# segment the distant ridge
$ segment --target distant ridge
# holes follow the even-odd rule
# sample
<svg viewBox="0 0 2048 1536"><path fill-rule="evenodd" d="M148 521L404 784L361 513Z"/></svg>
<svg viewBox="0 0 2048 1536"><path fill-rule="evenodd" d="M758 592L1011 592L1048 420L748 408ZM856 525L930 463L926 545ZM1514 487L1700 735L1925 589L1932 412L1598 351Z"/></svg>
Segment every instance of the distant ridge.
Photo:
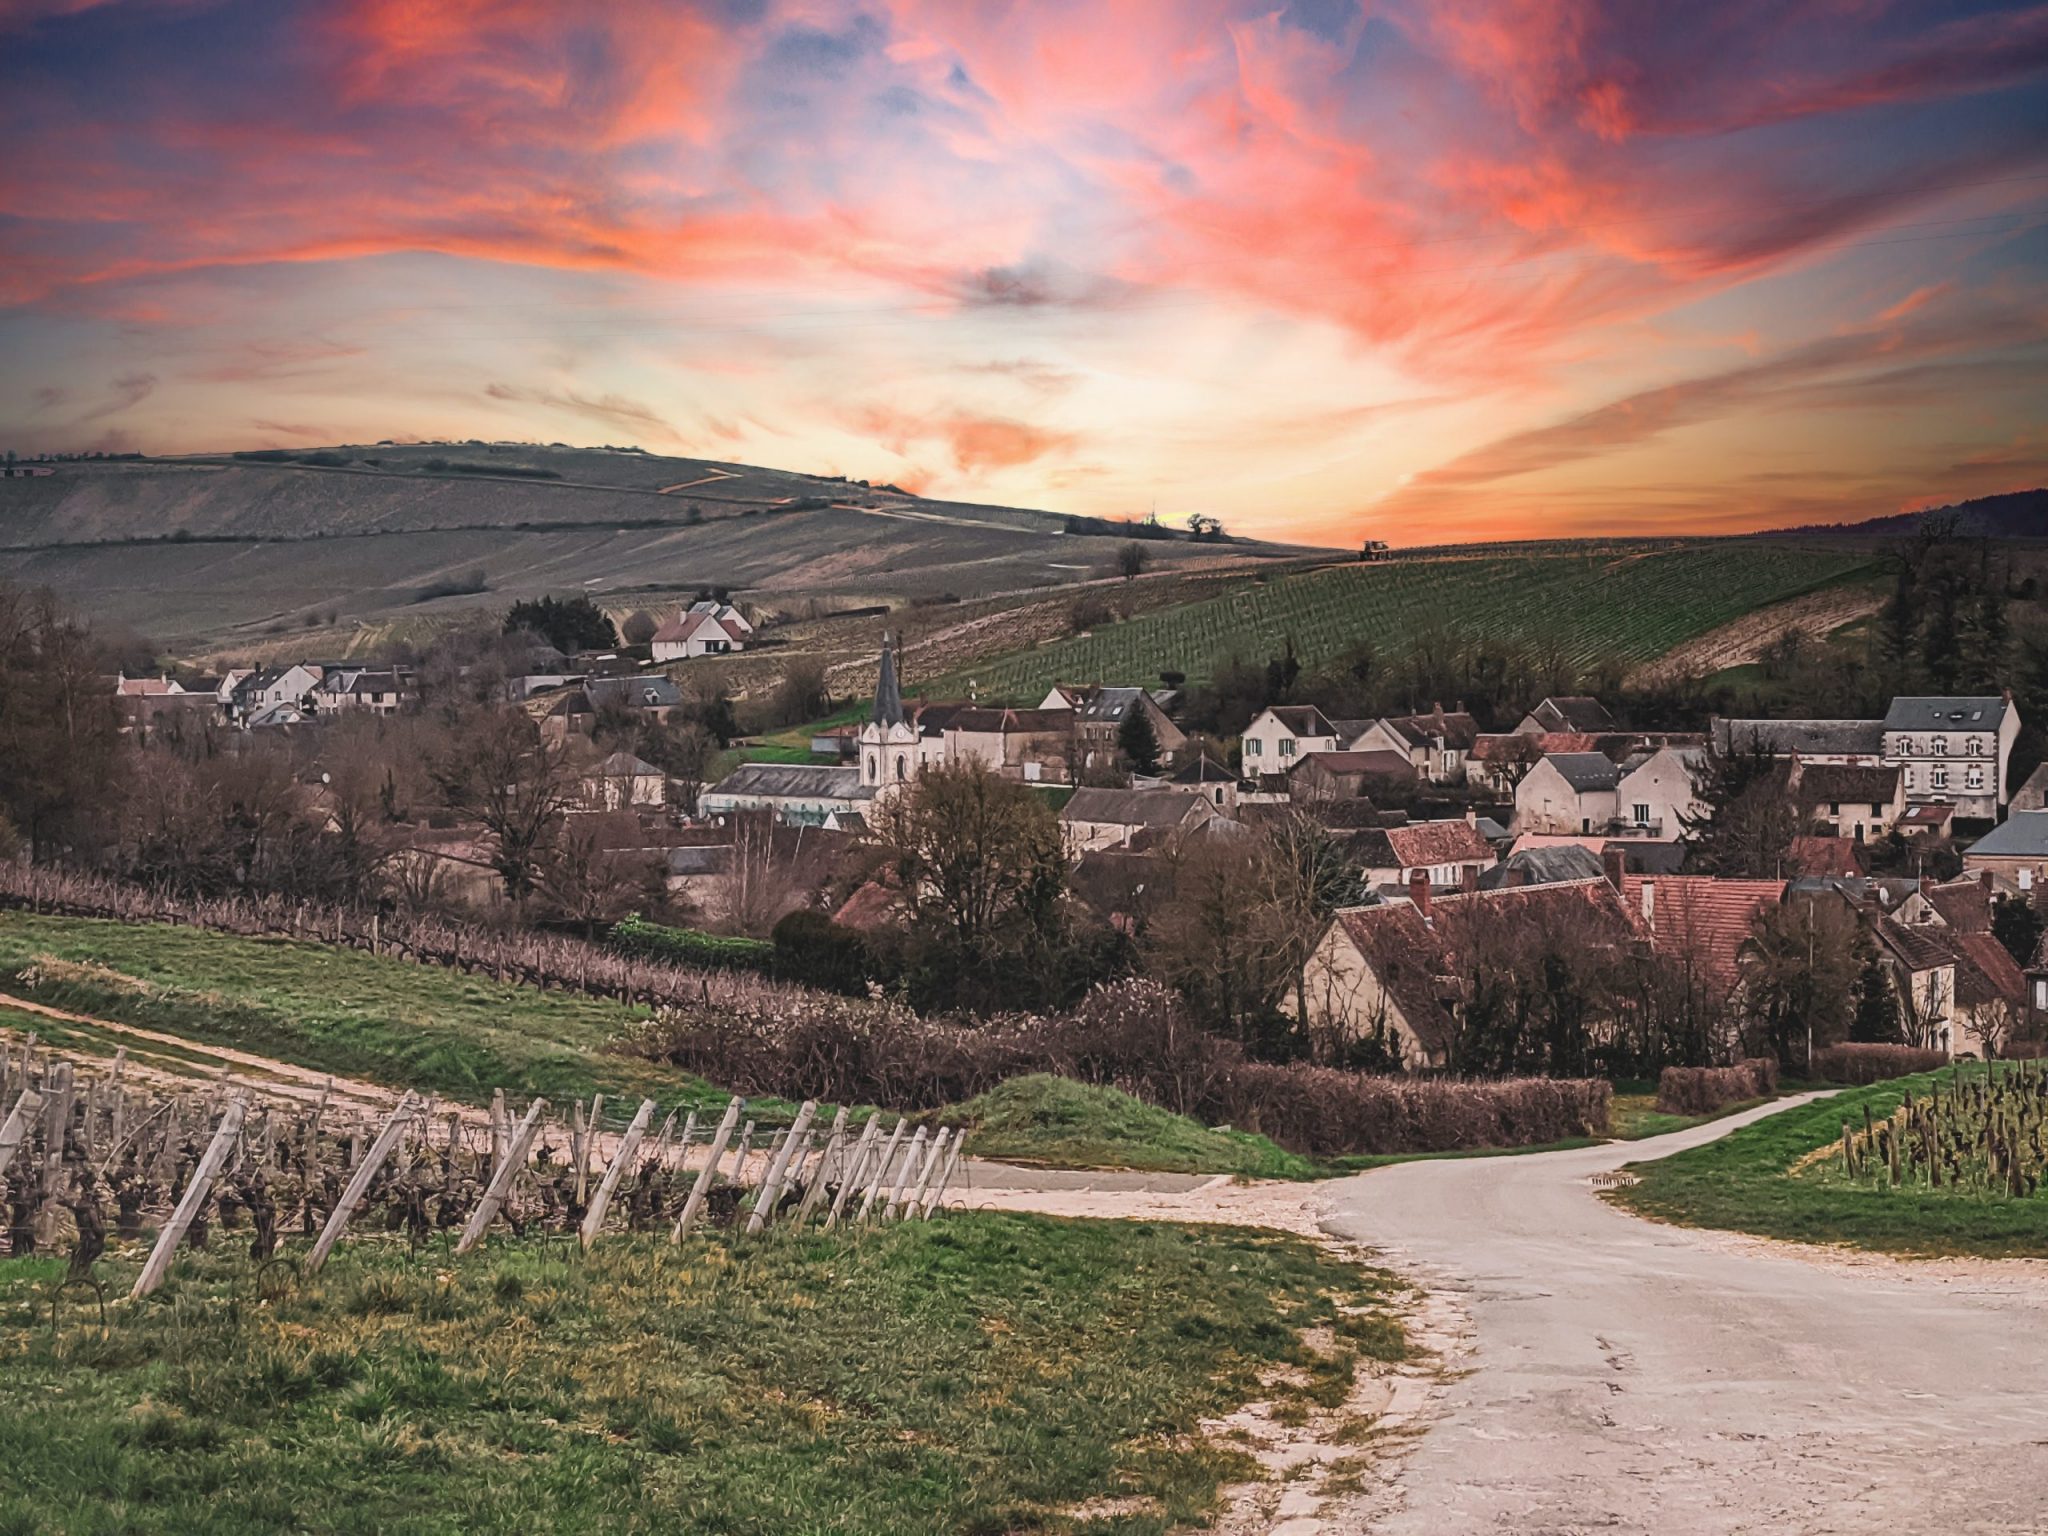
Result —
<svg viewBox="0 0 2048 1536"><path fill-rule="evenodd" d="M1955 514L1960 535L1979 538L2048 538L2048 488L2037 488L1972 499L1942 507L1876 517L1853 523L1815 524L1769 531L1768 537L1898 537L1912 532L1926 517L1942 514Z"/></svg>

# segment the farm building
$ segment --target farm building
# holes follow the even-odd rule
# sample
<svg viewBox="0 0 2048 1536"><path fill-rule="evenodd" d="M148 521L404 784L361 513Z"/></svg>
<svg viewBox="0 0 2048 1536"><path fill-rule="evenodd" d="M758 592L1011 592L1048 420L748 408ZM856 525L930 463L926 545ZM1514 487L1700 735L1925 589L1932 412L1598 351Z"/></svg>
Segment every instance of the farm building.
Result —
<svg viewBox="0 0 2048 1536"><path fill-rule="evenodd" d="M1187 831L1218 816L1213 802L1201 794L1179 789L1138 790L1084 787L1076 790L1058 816L1073 856L1097 850L1130 847L1141 834L1161 835Z"/></svg>
<svg viewBox="0 0 2048 1536"><path fill-rule="evenodd" d="M1405 890L1418 875L1433 886L1471 888L1496 862L1494 849L1478 831L1475 818L1456 818L1361 830L1346 840L1345 854L1369 888L1396 887Z"/></svg>

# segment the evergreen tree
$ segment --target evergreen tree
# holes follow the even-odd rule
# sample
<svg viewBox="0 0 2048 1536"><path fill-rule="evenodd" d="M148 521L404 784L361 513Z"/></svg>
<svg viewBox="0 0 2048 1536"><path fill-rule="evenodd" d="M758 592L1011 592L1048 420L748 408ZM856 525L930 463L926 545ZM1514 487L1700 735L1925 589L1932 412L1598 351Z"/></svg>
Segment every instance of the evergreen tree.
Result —
<svg viewBox="0 0 2048 1536"><path fill-rule="evenodd" d="M566 656L585 650L602 650L619 643L611 621L587 594L565 599L550 596L518 602L507 613L503 628L507 635L524 629L538 635Z"/></svg>
<svg viewBox="0 0 2048 1536"><path fill-rule="evenodd" d="M1119 726L1119 743L1121 751L1135 774L1155 775L1159 767L1160 747L1156 730L1142 705L1134 703Z"/></svg>
<svg viewBox="0 0 2048 1536"><path fill-rule="evenodd" d="M2021 967L2030 965L2039 945L2044 928L2042 919L2029 900L2023 898L2006 898L1996 902L1993 907L1992 933Z"/></svg>
<svg viewBox="0 0 2048 1536"><path fill-rule="evenodd" d="M1850 1040L1862 1043L1895 1044L1902 1040L1897 1000L1884 966L1874 946L1866 947L1856 984L1856 1006L1850 1029Z"/></svg>

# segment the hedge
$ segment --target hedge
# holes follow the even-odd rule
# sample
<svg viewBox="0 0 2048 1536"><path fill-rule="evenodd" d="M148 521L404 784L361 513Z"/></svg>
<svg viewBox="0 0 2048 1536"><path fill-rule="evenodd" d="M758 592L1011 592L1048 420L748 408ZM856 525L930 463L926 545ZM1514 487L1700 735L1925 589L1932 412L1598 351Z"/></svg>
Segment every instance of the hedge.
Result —
<svg viewBox="0 0 2048 1536"><path fill-rule="evenodd" d="M1897 1044L1848 1043L1819 1049L1813 1053L1813 1074L1822 1081L1858 1085L1938 1070L1949 1065L1950 1057L1942 1051Z"/></svg>
<svg viewBox="0 0 2048 1536"><path fill-rule="evenodd" d="M1716 1113L1730 1104L1767 1097L1776 1092L1778 1081L1778 1065L1774 1058L1749 1058L1732 1067L1666 1067L1660 1075L1656 1103L1658 1111L1682 1115L1704 1115Z"/></svg>

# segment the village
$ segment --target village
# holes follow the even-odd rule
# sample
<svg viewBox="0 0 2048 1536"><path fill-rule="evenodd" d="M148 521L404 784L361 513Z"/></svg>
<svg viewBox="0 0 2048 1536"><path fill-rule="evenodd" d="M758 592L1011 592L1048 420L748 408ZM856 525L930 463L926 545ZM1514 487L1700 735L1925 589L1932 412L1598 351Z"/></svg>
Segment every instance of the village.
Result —
<svg viewBox="0 0 2048 1536"><path fill-rule="evenodd" d="M377 899L519 922L544 911L589 928L645 913L688 932L766 942L793 913L866 954L871 984L918 968L893 948L932 894L920 886L960 851L906 860L906 805L938 777L982 775L1041 810L1057 835L1060 916L1073 983L1024 990L1048 1006L1129 968L1171 976L1213 1027L1323 1060L1420 1069L1572 1070L1724 1061L1761 1051L1801 1066L1815 1046L1859 1039L1978 1059L2039 1053L2048 1025L2048 959L2038 907L2048 899L2048 764L2014 784L2010 771L2021 722L2012 694L1895 697L1881 719L1701 718L1694 730L1629 730L1593 696L1540 697L1488 729L1457 700L1405 715L1343 718L1307 700L1265 706L1227 739L1185 725L1184 690L1126 680L1061 683L1023 707L907 695L885 636L872 695L810 730L808 761L752 753L724 698L692 672L756 639L756 623L730 601L708 596L662 616L631 615L618 647L565 654L542 643L460 669L463 682L512 733L492 771L528 784L474 786L429 814L397 813L403 771L381 766L376 806L348 805L335 766L377 731L449 711L418 665L302 661L191 679L119 676L112 681L126 735L158 752L201 737L245 758L274 737L292 778L278 800L320 830L374 842ZM1555 945L1567 930L1576 956L1647 957L1688 996L1682 1040L1628 1040L1654 1008L1608 977L1573 1048L1478 1051L1473 966L1511 933ZM1307 890L1278 901L1260 875L1274 855L1312 866ZM1192 919L1203 881L1240 884L1234 918ZM976 1007L973 986L919 991L921 1007ZM1243 963L1225 976L1202 951L1236 944ZM1824 976L1837 978L1833 1005L1813 1001Z"/></svg>

